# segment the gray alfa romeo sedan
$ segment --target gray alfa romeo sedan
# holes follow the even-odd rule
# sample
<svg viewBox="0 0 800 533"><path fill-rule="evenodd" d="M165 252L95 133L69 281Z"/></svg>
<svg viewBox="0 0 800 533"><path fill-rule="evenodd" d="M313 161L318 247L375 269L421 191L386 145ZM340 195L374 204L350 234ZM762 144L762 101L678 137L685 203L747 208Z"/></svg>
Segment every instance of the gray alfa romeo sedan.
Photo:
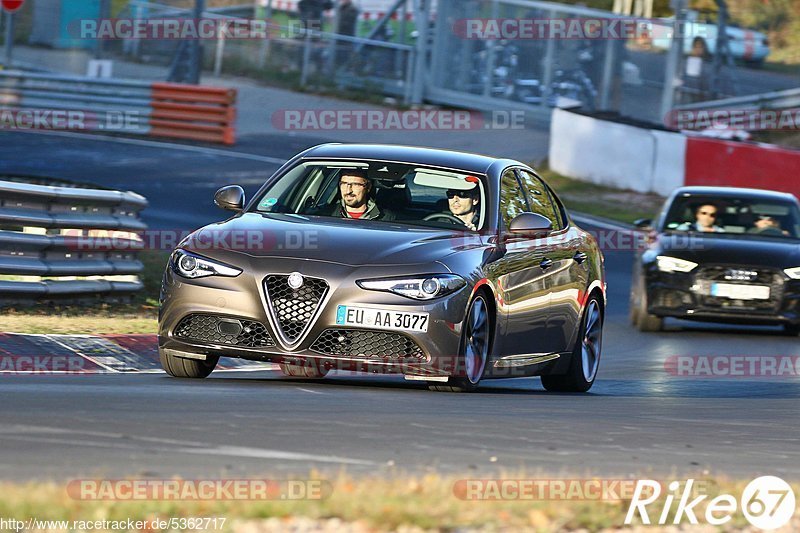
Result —
<svg viewBox="0 0 800 533"><path fill-rule="evenodd" d="M163 279L159 325L159 347L162 366L172 377L204 378L213 371L221 356L277 363L286 375L320 380L333 370L403 374L406 379L427 382L432 391L474 391L483 379L540 376L547 391L587 392L595 382L601 354L606 288L603 257L593 236L576 226L552 189L529 167L516 161L450 151L387 145L326 144L303 151L281 167L248 202L241 187L234 185L219 189L214 200L219 207L234 212L230 219L194 231L173 251Z"/></svg>

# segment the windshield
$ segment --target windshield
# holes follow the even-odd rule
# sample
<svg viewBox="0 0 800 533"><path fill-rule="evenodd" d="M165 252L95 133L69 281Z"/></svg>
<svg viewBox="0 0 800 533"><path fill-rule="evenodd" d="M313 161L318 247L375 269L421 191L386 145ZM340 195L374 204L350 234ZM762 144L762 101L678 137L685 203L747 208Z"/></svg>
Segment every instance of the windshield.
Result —
<svg viewBox="0 0 800 533"><path fill-rule="evenodd" d="M305 161L290 170L269 187L258 199L255 210L264 213L296 214L347 219L357 219L380 223L386 222L479 232L483 228L486 217L486 194L484 177L453 170L444 170L400 163L346 160L342 161Z"/></svg>
<svg viewBox="0 0 800 533"><path fill-rule="evenodd" d="M668 213L664 227L667 231L686 232L699 232L730 236L740 236L750 238L775 238L796 239L800 238L800 214L796 205L790 202L768 201L761 199L733 198L721 196L693 196L675 199Z"/></svg>

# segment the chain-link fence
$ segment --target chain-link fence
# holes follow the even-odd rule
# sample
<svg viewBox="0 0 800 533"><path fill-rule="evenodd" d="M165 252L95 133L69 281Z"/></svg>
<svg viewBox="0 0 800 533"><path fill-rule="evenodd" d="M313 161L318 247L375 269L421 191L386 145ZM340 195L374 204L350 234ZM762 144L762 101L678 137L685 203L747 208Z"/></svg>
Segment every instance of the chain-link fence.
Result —
<svg viewBox="0 0 800 533"><path fill-rule="evenodd" d="M480 110L522 109L546 117L554 106L602 112L616 112L640 121L663 122L667 77L672 21L638 19L594 9L533 0L443 0L433 3L422 0L393 1L395 12L388 12L380 22L371 19L367 26L388 31L361 31L360 36L338 35L329 31L334 25L333 20L305 32L296 13L275 10L269 14L268 39L230 39L222 30L217 38L202 40L205 68L217 74L244 75L294 89L351 89L377 95L392 96L405 103L428 102ZM756 76L740 79L742 71L729 62L712 61L707 55L683 48L676 68L675 105L788 88L764 83ZM187 40L129 39L116 44L119 50L148 64L161 64L173 73L187 55L180 52L192 44ZM191 10L142 0L131 0L121 16L135 19L192 17ZM257 16L256 8L239 7L234 10L209 9L203 15L233 26L246 24ZM474 28L488 29L494 22L502 30L504 21L539 24L548 31L532 35L509 35L507 31L469 33ZM618 29L590 35L584 31L594 25L602 29ZM585 33L571 34L569 29L578 25ZM627 25L627 33L616 25Z"/></svg>

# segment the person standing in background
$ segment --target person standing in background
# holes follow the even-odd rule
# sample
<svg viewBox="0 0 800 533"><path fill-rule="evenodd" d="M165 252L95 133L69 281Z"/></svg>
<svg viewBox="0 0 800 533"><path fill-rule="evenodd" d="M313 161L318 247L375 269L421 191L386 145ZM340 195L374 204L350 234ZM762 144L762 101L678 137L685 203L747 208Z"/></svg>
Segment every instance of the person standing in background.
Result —
<svg viewBox="0 0 800 533"><path fill-rule="evenodd" d="M359 11L355 6L351 0L342 0L339 6L336 33L343 36L354 37L356 33ZM348 61L350 55L354 49L354 43L346 41L338 41L336 48L336 61L337 65L341 65Z"/></svg>
<svg viewBox="0 0 800 533"><path fill-rule="evenodd" d="M301 23L305 31L312 30L321 30L322 26L323 12L332 8L334 3L330 0L300 0L298 4L298 9Z"/></svg>

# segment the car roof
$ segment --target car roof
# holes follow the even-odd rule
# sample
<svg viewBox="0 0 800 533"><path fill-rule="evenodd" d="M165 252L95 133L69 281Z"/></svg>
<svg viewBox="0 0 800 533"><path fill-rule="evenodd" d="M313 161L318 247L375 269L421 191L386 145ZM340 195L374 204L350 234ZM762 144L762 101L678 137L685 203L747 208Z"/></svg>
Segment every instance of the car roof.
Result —
<svg viewBox="0 0 800 533"><path fill-rule="evenodd" d="M447 150L398 145L380 144L324 144L313 148L303 154L303 158L322 158L376 160L391 161L454 169L483 174L487 173L490 166L501 159L483 155ZM511 163L522 164L515 161Z"/></svg>
<svg viewBox="0 0 800 533"><path fill-rule="evenodd" d="M673 198L696 195L701 196L723 196L729 198L790 201L797 203L796 197L789 193L768 190L749 188L723 187L699 186L690 186L677 189L673 194Z"/></svg>

